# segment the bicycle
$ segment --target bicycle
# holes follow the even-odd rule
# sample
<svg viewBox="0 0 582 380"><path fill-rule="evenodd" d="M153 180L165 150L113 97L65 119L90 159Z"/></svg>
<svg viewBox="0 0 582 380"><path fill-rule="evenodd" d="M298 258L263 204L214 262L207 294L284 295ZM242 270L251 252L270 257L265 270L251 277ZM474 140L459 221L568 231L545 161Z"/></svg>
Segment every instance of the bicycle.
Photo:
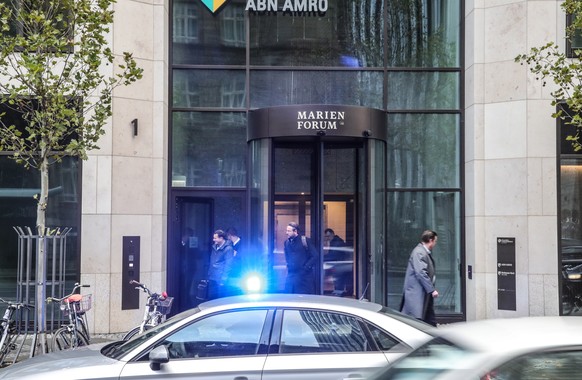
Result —
<svg viewBox="0 0 582 380"><path fill-rule="evenodd" d="M0 302L7 304L7 306L0 324L0 366L3 365L6 357L10 351L16 350L16 340L18 336L16 322L14 318L16 311L23 309L29 310L35 306L22 303L13 303L0 298ZM18 358L18 352L16 356ZM16 361L15 357L14 361Z"/></svg>
<svg viewBox="0 0 582 380"><path fill-rule="evenodd" d="M130 284L136 285L136 289L141 290L149 295L144 308L144 312L142 321L139 325L128 331L122 339L127 341L136 335L141 334L145 331L166 321L166 315L170 312L173 301L173 297L168 297L165 291L161 294L153 293L145 285L134 280L130 280Z"/></svg>
<svg viewBox="0 0 582 380"><path fill-rule="evenodd" d="M87 326L86 311L90 310L92 301L92 294L82 295L75 292L82 287L90 287L90 285L82 285L75 283L73 290L70 294L60 298L48 297L46 302L60 302L60 308L64 316L68 318L69 323L60 327L53 335L51 345L52 351L72 349L82 346L90 345L90 337Z"/></svg>

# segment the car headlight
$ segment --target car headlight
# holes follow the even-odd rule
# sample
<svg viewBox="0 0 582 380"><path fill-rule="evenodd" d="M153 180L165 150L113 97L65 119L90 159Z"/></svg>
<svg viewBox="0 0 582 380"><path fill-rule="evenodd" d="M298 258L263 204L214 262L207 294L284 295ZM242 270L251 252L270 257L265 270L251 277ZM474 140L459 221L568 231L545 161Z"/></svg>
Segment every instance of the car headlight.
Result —
<svg viewBox="0 0 582 380"><path fill-rule="evenodd" d="M568 274L568 279L573 280L578 280L582 279L582 274L578 273L572 273Z"/></svg>

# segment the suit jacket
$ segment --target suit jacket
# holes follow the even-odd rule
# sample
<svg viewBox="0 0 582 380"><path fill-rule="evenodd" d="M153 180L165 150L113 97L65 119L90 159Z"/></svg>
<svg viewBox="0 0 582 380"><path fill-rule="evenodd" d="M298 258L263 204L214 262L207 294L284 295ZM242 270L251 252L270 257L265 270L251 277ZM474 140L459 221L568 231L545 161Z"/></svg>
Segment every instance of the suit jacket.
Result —
<svg viewBox="0 0 582 380"><path fill-rule="evenodd" d="M428 297L432 297L431 293L435 290L434 284L435 280L435 269L433 259L431 255L424 247L420 242L411 252L404 280L403 297L403 301L401 311L406 314L422 320L425 317Z"/></svg>

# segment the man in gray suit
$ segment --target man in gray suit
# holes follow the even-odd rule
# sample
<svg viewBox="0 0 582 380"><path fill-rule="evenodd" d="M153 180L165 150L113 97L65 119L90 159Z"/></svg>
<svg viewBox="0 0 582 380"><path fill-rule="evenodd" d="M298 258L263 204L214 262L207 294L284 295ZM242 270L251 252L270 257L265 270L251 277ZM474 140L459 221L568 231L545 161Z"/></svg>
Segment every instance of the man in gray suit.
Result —
<svg viewBox="0 0 582 380"><path fill-rule="evenodd" d="M424 321L436 327L436 320L434 310L434 298L438 297L438 292L435 288L435 282L436 278L434 261L432 257L432 250L438 241L437 233L431 230L425 230L421 236L421 241L411 252L404 280L403 295L401 310L403 313Z"/></svg>

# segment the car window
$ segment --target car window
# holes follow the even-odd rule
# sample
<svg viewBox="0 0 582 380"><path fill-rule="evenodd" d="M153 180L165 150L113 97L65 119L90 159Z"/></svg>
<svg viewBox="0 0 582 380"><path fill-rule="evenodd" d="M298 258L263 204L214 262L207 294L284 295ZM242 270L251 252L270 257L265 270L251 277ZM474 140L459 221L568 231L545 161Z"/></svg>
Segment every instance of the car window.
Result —
<svg viewBox="0 0 582 380"><path fill-rule="evenodd" d="M484 378L494 380L567 380L580 378L580 371L582 367L582 349L574 351L559 351L541 352L525 355L506 363L488 374Z"/></svg>
<svg viewBox="0 0 582 380"><path fill-rule="evenodd" d="M293 353L336 352L357 352L370 351L370 347L365 334L360 324L356 318L346 315L321 311L301 310L285 310L283 315L280 348L279 352L284 354Z"/></svg>
<svg viewBox="0 0 582 380"><path fill-rule="evenodd" d="M186 326L166 337L160 344L167 347L171 359L188 358L199 358L250 355L256 355L261 335L268 310L242 310L211 315Z"/></svg>
<svg viewBox="0 0 582 380"><path fill-rule="evenodd" d="M169 319L165 322L148 330L141 334L135 335L131 340L124 342L125 341L120 341L104 346L100 352L104 355L115 359L119 359L136 348L155 335L162 334L164 330L171 329L176 324L182 321L183 319L200 312L200 308L194 308L176 315ZM148 359L146 354L146 358L141 360Z"/></svg>
<svg viewBox="0 0 582 380"><path fill-rule="evenodd" d="M407 346L401 343L401 342L384 331L373 325L367 325L378 346L382 351L387 351L393 349L397 347L403 349L407 347Z"/></svg>

